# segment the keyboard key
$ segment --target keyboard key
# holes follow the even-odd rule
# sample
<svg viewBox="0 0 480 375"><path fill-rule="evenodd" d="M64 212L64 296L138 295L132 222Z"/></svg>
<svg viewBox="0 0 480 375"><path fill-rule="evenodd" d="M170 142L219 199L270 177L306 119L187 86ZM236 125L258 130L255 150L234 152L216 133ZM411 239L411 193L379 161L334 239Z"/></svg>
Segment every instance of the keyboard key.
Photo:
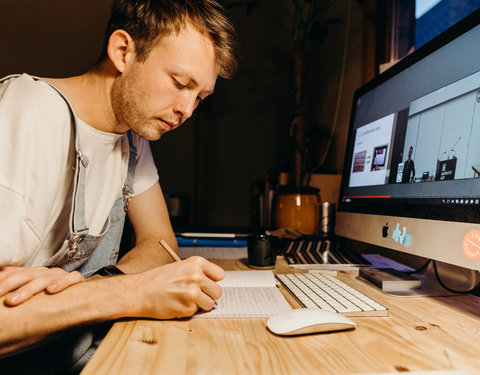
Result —
<svg viewBox="0 0 480 375"><path fill-rule="evenodd" d="M277 250L282 253L289 264L318 264L329 263L352 264L369 264L369 262L359 254L345 246L343 238L332 236L328 237L322 236L303 236L296 239L282 239L278 246Z"/></svg>
<svg viewBox="0 0 480 375"><path fill-rule="evenodd" d="M388 309L340 280L329 274L315 273L316 274L302 273L293 273L291 274L278 274L277 277L287 290L305 307L323 309L340 313L347 316L388 316Z"/></svg>

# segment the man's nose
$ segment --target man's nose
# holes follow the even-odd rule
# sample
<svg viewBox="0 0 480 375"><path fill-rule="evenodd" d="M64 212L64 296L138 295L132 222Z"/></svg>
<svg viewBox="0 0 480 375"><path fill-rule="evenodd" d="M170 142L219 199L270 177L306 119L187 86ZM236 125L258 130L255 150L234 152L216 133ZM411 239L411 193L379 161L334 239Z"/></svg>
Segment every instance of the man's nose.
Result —
<svg viewBox="0 0 480 375"><path fill-rule="evenodd" d="M196 96L194 97L185 97L178 101L176 106L174 110L176 114L180 116L185 120L191 117L198 103L197 102Z"/></svg>

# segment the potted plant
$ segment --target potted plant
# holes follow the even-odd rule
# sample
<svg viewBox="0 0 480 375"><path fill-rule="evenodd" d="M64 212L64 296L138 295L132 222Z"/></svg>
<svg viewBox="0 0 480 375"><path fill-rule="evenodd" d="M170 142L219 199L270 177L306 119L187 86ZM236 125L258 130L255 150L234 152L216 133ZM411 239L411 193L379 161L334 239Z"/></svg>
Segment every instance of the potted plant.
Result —
<svg viewBox="0 0 480 375"><path fill-rule="evenodd" d="M305 83L308 72L312 46L316 43L322 43L326 38L328 31L328 23L339 22L337 19L324 19L326 10L338 0L292 0L295 6L293 22L292 40L293 44L293 68L294 116L290 128L290 135L294 144L291 183L296 188L304 187L308 181L305 171L307 149L306 142L307 123L304 103L306 87Z"/></svg>

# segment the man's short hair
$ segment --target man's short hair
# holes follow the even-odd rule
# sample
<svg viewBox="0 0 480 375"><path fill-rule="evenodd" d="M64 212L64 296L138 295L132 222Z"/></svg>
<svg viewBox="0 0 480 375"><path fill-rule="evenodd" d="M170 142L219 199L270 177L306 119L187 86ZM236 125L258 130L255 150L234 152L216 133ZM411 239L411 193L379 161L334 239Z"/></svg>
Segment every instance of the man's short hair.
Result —
<svg viewBox="0 0 480 375"><path fill-rule="evenodd" d="M113 0L110 18L107 25L104 46L100 62L107 58L107 47L110 36L114 31L120 29L126 31L134 39L138 61L145 61L149 53L160 38L174 31L178 33L183 26L188 22L211 39L215 48L217 61L219 68L219 75L223 78L232 78L238 67L239 48L237 36L233 25L224 8L216 0Z"/></svg>

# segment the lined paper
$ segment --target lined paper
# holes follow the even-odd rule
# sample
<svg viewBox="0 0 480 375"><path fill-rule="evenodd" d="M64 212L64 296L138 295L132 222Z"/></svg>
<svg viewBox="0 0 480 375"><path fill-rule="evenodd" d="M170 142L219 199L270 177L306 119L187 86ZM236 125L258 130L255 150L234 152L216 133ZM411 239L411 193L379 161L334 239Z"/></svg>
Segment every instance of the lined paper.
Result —
<svg viewBox="0 0 480 375"><path fill-rule="evenodd" d="M253 271L225 271L225 278L218 283L222 288L231 287L275 287L276 283L274 275L271 270L257 270Z"/></svg>
<svg viewBox="0 0 480 375"><path fill-rule="evenodd" d="M284 312L288 311L292 309L282 294L276 286L275 278L272 271L260 271L226 271L226 278L219 283L222 287L223 293L221 298L217 301L216 305L211 311L205 312L198 312L193 318L233 318L256 317L267 317Z"/></svg>

